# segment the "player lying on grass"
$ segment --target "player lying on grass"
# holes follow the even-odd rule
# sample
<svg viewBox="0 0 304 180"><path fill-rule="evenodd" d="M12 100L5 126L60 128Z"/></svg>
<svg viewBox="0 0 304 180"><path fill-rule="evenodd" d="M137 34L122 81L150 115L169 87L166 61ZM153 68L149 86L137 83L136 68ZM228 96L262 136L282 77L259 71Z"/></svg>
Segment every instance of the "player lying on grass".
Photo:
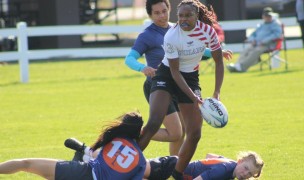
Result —
<svg viewBox="0 0 304 180"><path fill-rule="evenodd" d="M190 162L183 173L183 180L229 180L234 179L243 180L251 178L257 178L260 176L264 163L258 154L254 152L249 151L247 152L240 152L237 161L226 158L225 157L213 154L207 154L205 159L198 160ZM178 157L176 156L167 156L149 160L148 159L144 178L151 180L164 180L168 179L171 175L177 161Z"/></svg>
<svg viewBox="0 0 304 180"><path fill-rule="evenodd" d="M64 161L55 159L39 158L15 159L0 163L0 174L10 174L22 171L36 174L50 180L104 180L116 179L123 180L141 180L144 174L146 167L146 160L143 155L136 142L139 138L143 122L141 115L136 112L131 112L120 117L117 122L114 122L106 127L92 146L92 150L102 149L98 154L97 158L88 162L72 161Z"/></svg>
<svg viewBox="0 0 304 180"><path fill-rule="evenodd" d="M248 179L252 177L257 178L260 176L264 163L260 156L256 153L251 151L244 152L240 152L236 161L224 157L219 155L213 154L207 154L206 158L204 159L190 162L183 173L184 179L191 180L191 179L198 180L226 180L238 178L239 180ZM173 171L178 158L177 156L166 156L147 160L146 168L143 179L156 180L164 180L169 178ZM70 138L65 141L65 145L69 148L76 150L73 160L80 161L86 161L94 159L97 151L94 153L83 143L74 138Z"/></svg>

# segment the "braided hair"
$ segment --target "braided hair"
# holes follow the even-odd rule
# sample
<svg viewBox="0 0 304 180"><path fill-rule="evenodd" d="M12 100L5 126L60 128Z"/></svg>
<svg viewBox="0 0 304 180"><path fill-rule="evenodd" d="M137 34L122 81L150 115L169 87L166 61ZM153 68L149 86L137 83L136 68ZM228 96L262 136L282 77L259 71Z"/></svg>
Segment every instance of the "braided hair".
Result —
<svg viewBox="0 0 304 180"><path fill-rule="evenodd" d="M198 20L199 20L211 26L213 26L214 23L216 23L216 18L215 20L216 15L211 5L207 6L203 4L198 0L182 0L178 6L177 5L178 9L181 5L192 5L195 9L198 14Z"/></svg>
<svg viewBox="0 0 304 180"><path fill-rule="evenodd" d="M129 138L137 140L139 139L140 134L143 123L142 116L137 112L131 112L123 115L117 118L117 120L107 127L105 129L99 136L97 140L95 142L90 148L94 151L103 146L107 144L117 137L122 137Z"/></svg>

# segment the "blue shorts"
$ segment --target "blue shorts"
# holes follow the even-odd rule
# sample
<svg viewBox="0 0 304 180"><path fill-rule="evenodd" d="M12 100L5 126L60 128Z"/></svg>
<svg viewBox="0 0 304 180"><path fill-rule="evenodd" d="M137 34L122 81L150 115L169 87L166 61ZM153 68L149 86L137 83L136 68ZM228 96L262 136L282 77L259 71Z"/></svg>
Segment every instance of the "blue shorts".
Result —
<svg viewBox="0 0 304 180"><path fill-rule="evenodd" d="M56 163L55 174L55 180L93 180L92 171L92 170L91 166L87 163L76 161L60 161Z"/></svg>

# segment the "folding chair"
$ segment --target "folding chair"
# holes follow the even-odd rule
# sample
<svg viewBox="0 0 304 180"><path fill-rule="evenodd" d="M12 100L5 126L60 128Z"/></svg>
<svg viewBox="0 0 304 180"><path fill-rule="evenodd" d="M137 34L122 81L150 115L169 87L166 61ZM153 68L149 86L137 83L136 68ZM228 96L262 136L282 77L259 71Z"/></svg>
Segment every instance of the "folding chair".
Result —
<svg viewBox="0 0 304 180"><path fill-rule="evenodd" d="M274 40L276 42L276 46L274 48L270 49L269 49L262 54L266 54L265 53L268 55L266 59L262 59L261 55L259 59L260 68L261 72L263 70L263 66L264 64L268 65L270 71L272 69L271 62L272 59L274 59L277 61L279 61L285 64L285 70L288 70L287 52L286 42L284 30L284 24L281 25L282 29L282 34L281 38ZM279 55L280 51L282 51L282 45L283 43L283 47L285 58L286 59L282 59Z"/></svg>

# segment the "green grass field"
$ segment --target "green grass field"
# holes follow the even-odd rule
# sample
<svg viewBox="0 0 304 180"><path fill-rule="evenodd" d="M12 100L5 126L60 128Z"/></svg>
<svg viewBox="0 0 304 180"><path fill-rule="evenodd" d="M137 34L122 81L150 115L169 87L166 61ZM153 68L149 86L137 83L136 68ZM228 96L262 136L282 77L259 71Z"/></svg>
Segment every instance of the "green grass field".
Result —
<svg viewBox="0 0 304 180"><path fill-rule="evenodd" d="M70 160L73 155L72 151L64 147L63 142L67 137L75 137L90 144L94 141L103 125L125 112L138 109L143 115L145 122L148 118L148 105L143 97L142 86L144 78L140 73L129 70L124 64L124 59L85 60L52 60L30 63L30 82L25 84L20 83L18 64L12 63L0 67L0 162L13 158L36 157L58 158ZM270 71L265 67L264 71L259 71L258 66L251 68L247 73L233 74L226 71L221 94L221 99L229 111L229 123L224 129L215 129L204 123L202 138L193 159L199 159L204 157L206 153L211 152L221 154L234 159L240 150L252 150L258 152L266 163L261 179L266 180L299 180L304 179L304 137L304 50L288 50L289 70L285 71L283 67ZM210 69L200 76L203 97L211 97L214 87L214 72ZM152 142L144 152L145 156L149 158L168 155L168 143ZM25 173L20 173L8 176L0 175L0 179L42 179L37 176ZM239 54L234 54L234 62ZM202 68L205 66L205 62L201 62Z"/></svg>

